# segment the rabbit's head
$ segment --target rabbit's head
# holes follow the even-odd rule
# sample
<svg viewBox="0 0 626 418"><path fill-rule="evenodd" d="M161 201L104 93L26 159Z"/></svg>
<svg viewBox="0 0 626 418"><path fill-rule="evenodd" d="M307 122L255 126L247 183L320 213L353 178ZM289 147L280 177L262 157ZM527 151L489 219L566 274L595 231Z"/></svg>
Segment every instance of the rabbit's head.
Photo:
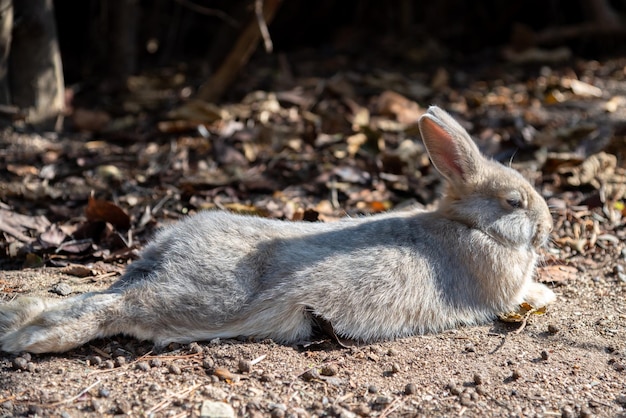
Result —
<svg viewBox="0 0 626 418"><path fill-rule="evenodd" d="M485 158L463 127L442 109L432 105L420 119L419 124L423 141L434 166L446 179L449 186L438 210L447 218L481 231L502 245L512 248L527 248L532 251L545 243L553 226L553 222L545 200L541 197L520 173L495 161Z"/></svg>

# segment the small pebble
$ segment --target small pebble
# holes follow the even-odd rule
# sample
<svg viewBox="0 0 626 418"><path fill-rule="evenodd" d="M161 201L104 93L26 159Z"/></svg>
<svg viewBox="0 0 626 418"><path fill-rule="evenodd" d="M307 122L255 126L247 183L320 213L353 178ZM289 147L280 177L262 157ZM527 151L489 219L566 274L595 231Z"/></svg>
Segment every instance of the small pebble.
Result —
<svg viewBox="0 0 626 418"><path fill-rule="evenodd" d="M181 368L177 365L172 363L168 366L168 370L171 374L178 375L182 374L182 372Z"/></svg>
<svg viewBox="0 0 626 418"><path fill-rule="evenodd" d="M141 361L141 362L136 363L136 366L135 364L136 369L142 371L146 371L150 370L150 365L146 362Z"/></svg>
<svg viewBox="0 0 626 418"><path fill-rule="evenodd" d="M321 378L319 372L314 368L313 368L306 371L301 375L302 379L306 381L317 380Z"/></svg>
<svg viewBox="0 0 626 418"><path fill-rule="evenodd" d="M250 361L249 360L241 359L240 359L238 363L238 369L240 373L248 373L251 371L252 367L252 365Z"/></svg>
<svg viewBox="0 0 626 418"><path fill-rule="evenodd" d="M189 351L195 354L198 354L203 353L203 349L197 342L193 342L189 344Z"/></svg>
<svg viewBox="0 0 626 418"><path fill-rule="evenodd" d="M400 367L397 363L393 363L391 367L391 373L395 374L400 372L401 371Z"/></svg>
<svg viewBox="0 0 626 418"><path fill-rule="evenodd" d="M129 415L132 410L131 403L125 400L117 400L117 412L124 415Z"/></svg>
<svg viewBox="0 0 626 418"><path fill-rule="evenodd" d="M470 343L466 345L464 349L467 352L476 352L475 346L471 343Z"/></svg>
<svg viewBox="0 0 626 418"><path fill-rule="evenodd" d="M409 383L405 386L404 393L407 395L412 395L416 393L417 393L417 385L416 385L413 383Z"/></svg>
<svg viewBox="0 0 626 418"><path fill-rule="evenodd" d="M37 405L30 405L28 409L29 409L30 414L34 415L35 416L44 416L44 411L42 407Z"/></svg>
<svg viewBox="0 0 626 418"><path fill-rule="evenodd" d="M472 403L471 395L468 393L462 393L460 397L460 403L464 406L468 406L472 405L473 401Z"/></svg>
<svg viewBox="0 0 626 418"><path fill-rule="evenodd" d="M94 412L101 413L104 409L104 407L103 402L98 399L94 398L92 399L91 400L91 408L92 408Z"/></svg>
<svg viewBox="0 0 626 418"><path fill-rule="evenodd" d="M28 361L22 357L16 357L12 362L13 368L17 370L27 370L28 368Z"/></svg>
<svg viewBox="0 0 626 418"><path fill-rule="evenodd" d="M127 360L126 357L122 356L119 356L115 358L115 362L118 367L119 367L123 366L127 364Z"/></svg>
<svg viewBox="0 0 626 418"><path fill-rule="evenodd" d="M199 417L202 418L235 418L236 414L234 408L227 403L218 401L204 400L201 405ZM187 413L186 416L189 415L198 416L195 414L191 414ZM184 407L184 409L189 409L188 407Z"/></svg>
<svg viewBox="0 0 626 418"><path fill-rule="evenodd" d="M452 395L459 395L463 392L452 382L447 385L446 386L446 387Z"/></svg>
<svg viewBox="0 0 626 418"><path fill-rule="evenodd" d="M275 376L273 374L266 372L261 375L260 380L262 382L272 382L274 379L275 381Z"/></svg>
<svg viewBox="0 0 626 418"><path fill-rule="evenodd" d="M157 368L162 366L162 362L161 359L157 358L154 358L150 360L150 366L153 367Z"/></svg>
<svg viewBox="0 0 626 418"><path fill-rule="evenodd" d="M324 405L321 402L317 401L313 401L310 408L311 409L314 411L321 411L324 409Z"/></svg>
<svg viewBox="0 0 626 418"><path fill-rule="evenodd" d="M274 418L281 418L285 417L285 411L282 409L278 408L274 408L271 412L271 417Z"/></svg>
<svg viewBox="0 0 626 418"><path fill-rule="evenodd" d="M396 356L398 355L398 351L396 349L390 348L387 353L388 356Z"/></svg>
<svg viewBox="0 0 626 418"><path fill-rule="evenodd" d="M337 365L333 364L326 364L324 365L323 365L320 371L320 374L324 376L333 376L337 375L338 371Z"/></svg>
<svg viewBox="0 0 626 418"><path fill-rule="evenodd" d="M23 358L27 361L31 361L32 359L31 354L27 352L23 353L21 355L22 359Z"/></svg>
<svg viewBox="0 0 626 418"><path fill-rule="evenodd" d="M374 385L369 385L367 389L369 393L370 393L374 394L378 392L378 388Z"/></svg>
<svg viewBox="0 0 626 418"><path fill-rule="evenodd" d="M575 414L572 408L568 406L566 406L561 409L561 417L564 418L575 418L576 415Z"/></svg>
<svg viewBox="0 0 626 418"><path fill-rule="evenodd" d="M380 405L386 405L391 403L391 399L389 397L385 396L379 396L375 399L374 403Z"/></svg>
<svg viewBox="0 0 626 418"><path fill-rule="evenodd" d="M98 396L102 397L103 398L107 398L110 396L110 392L107 388L103 387L100 387L98 391Z"/></svg>
<svg viewBox="0 0 626 418"><path fill-rule="evenodd" d="M66 296L72 293L72 287L66 283L57 283L52 287L51 292L57 294L61 296Z"/></svg>
<svg viewBox="0 0 626 418"><path fill-rule="evenodd" d="M213 369L215 365L214 361L212 358L208 357L205 357L202 363L203 368L208 369Z"/></svg>
<svg viewBox="0 0 626 418"><path fill-rule="evenodd" d="M481 375L477 373L475 373L473 377L473 380L476 385L481 385L483 382L484 381Z"/></svg>
<svg viewBox="0 0 626 418"><path fill-rule="evenodd" d="M94 355L89 357L88 360L89 365L98 366L100 366L101 365L103 361L101 357L99 356Z"/></svg>
<svg viewBox="0 0 626 418"><path fill-rule="evenodd" d="M556 325L550 324L548 326L548 332L553 335L558 333L559 332L559 328Z"/></svg>
<svg viewBox="0 0 626 418"><path fill-rule="evenodd" d="M579 415L580 418L590 418L594 416L593 412L588 408L586 407L582 407L584 408L581 408Z"/></svg>
<svg viewBox="0 0 626 418"><path fill-rule="evenodd" d="M112 369L115 368L115 364L113 360L107 359L109 360L105 360L103 364L104 368L108 369Z"/></svg>
<svg viewBox="0 0 626 418"><path fill-rule="evenodd" d="M484 396L487 392L484 385L481 385L476 387L476 392L478 395L482 395Z"/></svg>
<svg viewBox="0 0 626 418"><path fill-rule="evenodd" d="M548 360L549 356L548 352L544 350L541 353L541 357L544 361Z"/></svg>
<svg viewBox="0 0 626 418"><path fill-rule="evenodd" d="M516 370L513 370L511 377L513 380L517 380L521 378L522 376L521 372L519 370L515 369Z"/></svg>
<svg viewBox="0 0 626 418"><path fill-rule="evenodd" d="M31 362L29 362L28 361L26 370L27 370L32 373L36 372L37 370L37 368L35 364Z"/></svg>

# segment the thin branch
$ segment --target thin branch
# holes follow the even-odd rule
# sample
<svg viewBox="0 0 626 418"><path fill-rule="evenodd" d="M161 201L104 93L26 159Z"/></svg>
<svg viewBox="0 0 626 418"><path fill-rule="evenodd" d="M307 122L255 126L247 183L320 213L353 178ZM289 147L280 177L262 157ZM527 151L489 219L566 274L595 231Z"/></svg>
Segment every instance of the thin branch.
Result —
<svg viewBox="0 0 626 418"><path fill-rule="evenodd" d="M273 50L273 43L270 36L266 21L265 20L263 12L263 0L255 0L255 12L260 32L264 41L265 51L270 54Z"/></svg>
<svg viewBox="0 0 626 418"><path fill-rule="evenodd" d="M181 5L195 12L208 16L216 17L222 20L231 26L235 28L239 28L241 24L224 12L220 10L207 8L196 4L190 1L186 0L174 0Z"/></svg>
<svg viewBox="0 0 626 418"><path fill-rule="evenodd" d="M60 401L49 404L44 405L50 407L68 403L72 402L77 399L78 399L86 393L96 386L101 383L101 380L96 380L96 381L81 391L76 395L70 398Z"/></svg>

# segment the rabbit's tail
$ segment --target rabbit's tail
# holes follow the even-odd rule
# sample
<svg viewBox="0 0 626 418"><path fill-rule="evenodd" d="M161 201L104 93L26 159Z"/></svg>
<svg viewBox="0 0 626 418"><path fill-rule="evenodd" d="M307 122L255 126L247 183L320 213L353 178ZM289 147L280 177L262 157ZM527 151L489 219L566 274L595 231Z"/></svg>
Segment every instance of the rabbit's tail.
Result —
<svg viewBox="0 0 626 418"><path fill-rule="evenodd" d="M0 350L11 352L29 351L34 353L53 352L62 352L79 346L95 338L110 336L122 332L126 321L122 318L123 294L118 292L104 292L100 293L88 293L63 300L29 297L22 297L8 303L0 305Z"/></svg>

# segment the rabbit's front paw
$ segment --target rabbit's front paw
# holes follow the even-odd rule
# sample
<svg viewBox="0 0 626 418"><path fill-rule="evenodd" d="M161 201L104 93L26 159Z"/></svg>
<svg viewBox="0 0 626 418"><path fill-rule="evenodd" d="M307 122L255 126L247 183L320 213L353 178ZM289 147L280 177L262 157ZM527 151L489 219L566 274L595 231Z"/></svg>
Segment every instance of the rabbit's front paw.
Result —
<svg viewBox="0 0 626 418"><path fill-rule="evenodd" d="M524 295L523 296L523 301L529 304L535 308L539 308L544 307L550 303L554 302L556 300L556 296L554 292L545 285L537 282L531 282L528 286Z"/></svg>

